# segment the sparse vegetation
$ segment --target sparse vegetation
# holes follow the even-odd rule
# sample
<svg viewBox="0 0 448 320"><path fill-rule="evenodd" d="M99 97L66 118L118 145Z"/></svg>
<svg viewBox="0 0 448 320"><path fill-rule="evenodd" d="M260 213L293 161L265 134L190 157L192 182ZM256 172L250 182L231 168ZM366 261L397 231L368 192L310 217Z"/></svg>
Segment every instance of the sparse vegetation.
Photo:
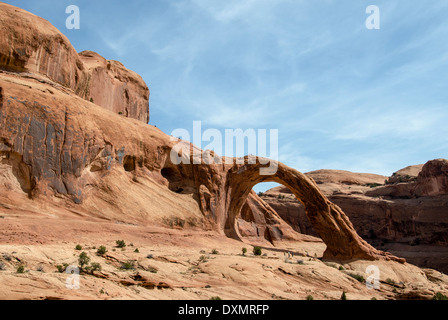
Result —
<svg viewBox="0 0 448 320"><path fill-rule="evenodd" d="M244 256L247 252L247 248L242 248L242 253Z"/></svg>
<svg viewBox="0 0 448 320"><path fill-rule="evenodd" d="M140 253L139 249L137 247L134 251L134 253Z"/></svg>
<svg viewBox="0 0 448 320"><path fill-rule="evenodd" d="M362 275L350 273L348 275L353 278L357 280L361 283L364 283L365 281L364 277Z"/></svg>
<svg viewBox="0 0 448 320"><path fill-rule="evenodd" d="M133 261L129 261L122 263L121 268L123 270L134 270L135 268L135 262Z"/></svg>
<svg viewBox="0 0 448 320"><path fill-rule="evenodd" d="M25 267L23 265L19 265L17 269L16 268L16 273L21 274L25 273Z"/></svg>
<svg viewBox="0 0 448 320"><path fill-rule="evenodd" d="M396 285L395 281L389 278L387 280L386 278L386 283L390 285L395 286Z"/></svg>
<svg viewBox="0 0 448 320"><path fill-rule="evenodd" d="M312 295L308 295L306 298L306 300L310 301L314 300L314 297Z"/></svg>
<svg viewBox="0 0 448 320"><path fill-rule="evenodd" d="M83 249L81 245L77 244L79 245L76 245L75 250L80 251Z"/></svg>
<svg viewBox="0 0 448 320"><path fill-rule="evenodd" d="M102 256L107 253L107 248L104 246L100 246L97 251L97 254L101 256Z"/></svg>
<svg viewBox="0 0 448 320"><path fill-rule="evenodd" d="M62 264L64 265L57 265L56 267L59 273L64 273L68 267L69 265L66 263Z"/></svg>
<svg viewBox="0 0 448 320"><path fill-rule="evenodd" d="M204 263L208 261L207 257L205 255L201 255L203 256L200 256L199 261L199 263Z"/></svg>
<svg viewBox="0 0 448 320"><path fill-rule="evenodd" d="M263 192L259 192L257 195L260 197L263 197L264 195L264 193Z"/></svg>
<svg viewBox="0 0 448 320"><path fill-rule="evenodd" d="M94 103L94 100L91 96L90 101L92 103Z"/></svg>
<svg viewBox="0 0 448 320"><path fill-rule="evenodd" d="M342 265L338 267L340 268L337 268L341 271L344 271L346 269L342 266Z"/></svg>
<svg viewBox="0 0 448 320"><path fill-rule="evenodd" d="M366 185L366 186L372 188L376 188L383 185L376 183L369 183L367 184Z"/></svg>
<svg viewBox="0 0 448 320"><path fill-rule="evenodd" d="M100 264L98 263L92 263L90 267L90 270L91 272L100 271L98 272L102 271L102 268Z"/></svg>
<svg viewBox="0 0 448 320"><path fill-rule="evenodd" d="M86 252L82 252L79 256L78 260L78 264L79 264L81 270L86 266L88 265L90 261L90 257L88 256Z"/></svg>
<svg viewBox="0 0 448 320"><path fill-rule="evenodd" d="M261 256L262 254L262 248L258 246L255 246L253 249L253 254L256 256Z"/></svg>
<svg viewBox="0 0 448 320"><path fill-rule="evenodd" d="M117 248L125 248L126 246L126 244L124 240L117 240L116 243Z"/></svg>
<svg viewBox="0 0 448 320"><path fill-rule="evenodd" d="M341 298L341 300L347 300L346 294L347 293L343 292Z"/></svg>
<svg viewBox="0 0 448 320"><path fill-rule="evenodd" d="M219 253L217 250L218 249L213 249L211 253L211 254L216 255L220 254Z"/></svg>
<svg viewBox="0 0 448 320"><path fill-rule="evenodd" d="M214 297L213 297L209 300L221 301L222 299L218 296Z"/></svg>
<svg viewBox="0 0 448 320"><path fill-rule="evenodd" d="M443 294L439 292L437 294L436 293L432 299L433 300L448 300L448 297Z"/></svg>

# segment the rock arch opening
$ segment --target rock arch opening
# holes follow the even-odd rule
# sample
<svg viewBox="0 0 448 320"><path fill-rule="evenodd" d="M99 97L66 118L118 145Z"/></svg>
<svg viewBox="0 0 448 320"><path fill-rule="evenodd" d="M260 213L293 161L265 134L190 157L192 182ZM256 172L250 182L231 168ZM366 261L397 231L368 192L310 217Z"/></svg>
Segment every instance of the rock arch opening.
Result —
<svg viewBox="0 0 448 320"><path fill-rule="evenodd" d="M315 182L296 170L288 167L278 162L278 170L268 175L261 175L260 169L266 167L258 163L243 165L234 165L227 173L226 183L224 193L226 198L223 203L224 217L221 227L227 236L241 240L241 235L238 229L237 221L244 206L254 186L259 183L266 182L275 182L288 188L297 199L302 203L305 208L307 216L317 233L327 246L323 257L330 260L373 259L386 256L386 254L379 251L372 247L358 235L349 219L339 207L329 201L322 193ZM268 238L273 236L269 234Z"/></svg>

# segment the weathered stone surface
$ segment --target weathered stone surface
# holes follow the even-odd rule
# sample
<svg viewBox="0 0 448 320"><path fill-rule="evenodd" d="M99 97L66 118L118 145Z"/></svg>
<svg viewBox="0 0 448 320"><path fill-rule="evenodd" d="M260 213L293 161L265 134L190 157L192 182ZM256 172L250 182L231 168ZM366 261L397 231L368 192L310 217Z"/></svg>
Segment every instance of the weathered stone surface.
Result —
<svg viewBox="0 0 448 320"><path fill-rule="evenodd" d="M4 3L0 3L0 27L2 31L0 39L0 70L23 73L27 77L35 77L42 81L49 81L71 90L88 101L92 100L100 106L115 113L147 123L149 122L149 90L142 78L134 72L127 69L120 63L112 60L107 61L99 55L90 51L83 52L79 55L66 37L47 21L21 9Z"/></svg>
<svg viewBox="0 0 448 320"><path fill-rule="evenodd" d="M85 91L79 92L80 96L87 100L92 101L96 104L123 116L139 120L146 123L149 123L149 90L142 78L134 72L127 69L119 62L111 60L107 60L95 52L89 51L84 51L79 54L81 59L88 74L88 78Z"/></svg>

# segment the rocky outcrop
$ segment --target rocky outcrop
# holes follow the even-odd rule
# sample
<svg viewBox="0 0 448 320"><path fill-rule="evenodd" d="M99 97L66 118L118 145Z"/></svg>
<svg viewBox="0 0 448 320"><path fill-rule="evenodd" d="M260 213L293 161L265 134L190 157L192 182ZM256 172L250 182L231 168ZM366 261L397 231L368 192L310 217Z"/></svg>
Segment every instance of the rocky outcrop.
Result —
<svg viewBox="0 0 448 320"><path fill-rule="evenodd" d="M410 246L427 245L448 246L448 193L446 187L446 170L447 160L440 159L431 161L424 165L409 167L399 171L390 178L403 177L396 183L391 183L392 179L386 179L388 184L379 185L381 180L386 180L381 176L371 176L369 181L364 179L368 176L364 174L351 173L341 180L341 171L333 172L327 169L324 177L321 172L312 172L305 175L316 180L320 188L329 200L341 207L349 218L358 234L376 246L381 247L390 243L402 243ZM319 236L307 219L303 205L296 200L288 189L284 187L277 187L265 193L262 198L272 208L278 213L280 217L291 225L295 231L314 236ZM446 262L437 263L433 254L431 259L419 258L419 261L433 260L434 264L427 262L426 266L445 268ZM416 173L414 168L420 167L421 171ZM352 179L358 175L360 179Z"/></svg>
<svg viewBox="0 0 448 320"><path fill-rule="evenodd" d="M78 93L81 97L118 114L147 123L149 122L149 114L148 110L149 102L149 90L142 78L134 72L127 69L119 62L111 60L107 60L95 52L89 51L80 52L80 58L83 63L87 73L87 83L84 90Z"/></svg>
<svg viewBox="0 0 448 320"><path fill-rule="evenodd" d="M0 40L0 70L21 73L25 76L32 76L42 81L50 81L69 89L88 101L93 101L100 106L113 112L148 123L149 119L149 90L140 76L124 67L120 62L108 61L93 52L84 52L79 55L66 37L47 21L21 9L4 3L0 3L0 26L2 33Z"/></svg>
<svg viewBox="0 0 448 320"><path fill-rule="evenodd" d="M162 211L170 211L178 205L185 206L195 200L197 205L174 216L168 223L171 227L199 224L191 214L201 209L202 221L200 227L213 229L232 238L243 240L238 223L242 209L244 217L251 213L244 206L248 200L252 216L264 214L265 230L256 229L272 242L277 239L293 237L293 231L251 190L257 183L271 181L284 184L303 205L308 219L327 247L324 257L333 260L369 259L402 260L373 248L359 236L341 208L329 201L313 180L294 169L278 162L251 157L240 159L225 159L168 136L159 130L140 121L123 117L117 114L121 99L130 99L122 107L140 107L142 100L131 98L131 90L144 95L148 94L142 82L116 62L107 61L90 51L76 56L66 40L55 52L50 50L40 63L32 63L32 56L39 53L39 44L46 43L51 47L56 40L46 37L47 33L58 34L53 27L46 33L33 28L33 22L45 29L47 22L7 5L1 5L1 9L11 22L18 11L17 19L25 21L35 42L29 43L24 25L19 23L18 37L11 27L5 34L6 41L2 52L9 52L1 67L11 70L0 72L0 146L1 166L6 175L0 180L10 184L9 190L4 190L7 199L10 193L26 194L32 199L47 204L64 202L64 208L72 208L79 214L96 214L104 219L113 219L117 221L131 217L140 223L149 223L159 215L153 213L161 208L144 199L149 199L147 193L154 193L153 202L164 204ZM109 112L83 98L95 98L113 112ZM54 57L65 57L62 47L73 55L73 60L67 59L54 61ZM181 163L173 162L173 154L181 152ZM40 72L43 60L52 72ZM105 93L91 83L101 80ZM16 59L17 48L25 48L24 55ZM140 117L141 113L129 111L128 116ZM185 147L182 152L176 148L180 145ZM48 78L45 82L37 73ZM168 218L161 213L159 219ZM188 219L180 215L191 215ZM10 67L20 64L20 68Z"/></svg>

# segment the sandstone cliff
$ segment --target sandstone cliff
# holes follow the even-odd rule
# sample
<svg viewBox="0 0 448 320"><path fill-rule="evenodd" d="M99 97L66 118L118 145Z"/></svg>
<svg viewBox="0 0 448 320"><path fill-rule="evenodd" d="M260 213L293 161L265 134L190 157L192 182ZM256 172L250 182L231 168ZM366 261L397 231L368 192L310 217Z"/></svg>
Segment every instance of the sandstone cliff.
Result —
<svg viewBox="0 0 448 320"><path fill-rule="evenodd" d="M140 76L124 67L121 63L113 61L107 61L96 53L90 52L84 52L79 55L65 36L47 21L21 9L4 3L0 3L0 28L2 32L0 39L0 70L4 70L21 73L25 76L32 76L42 81L48 80L71 90L81 97L113 112L148 123L149 119L149 90Z"/></svg>

